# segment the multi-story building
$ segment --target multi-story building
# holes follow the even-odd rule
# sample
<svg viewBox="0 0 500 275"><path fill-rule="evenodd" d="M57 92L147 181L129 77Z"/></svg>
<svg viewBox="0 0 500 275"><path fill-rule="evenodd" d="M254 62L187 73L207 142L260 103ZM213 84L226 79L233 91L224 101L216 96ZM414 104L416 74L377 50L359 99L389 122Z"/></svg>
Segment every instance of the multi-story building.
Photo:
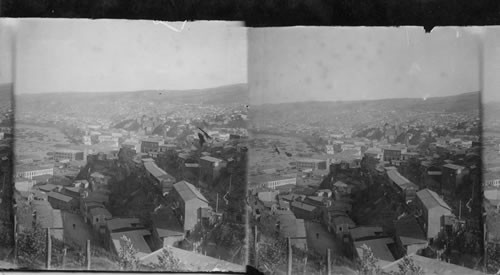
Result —
<svg viewBox="0 0 500 275"><path fill-rule="evenodd" d="M67 149L61 149L53 152L53 156L54 160L58 161L65 160L73 161L80 160L84 160L84 152L82 151Z"/></svg>
<svg viewBox="0 0 500 275"><path fill-rule="evenodd" d="M467 168L463 166L452 164L446 164L442 166L442 179L443 187L452 190L463 183L464 178L469 172Z"/></svg>
<svg viewBox="0 0 500 275"><path fill-rule="evenodd" d="M451 207L441 198L438 195L438 194L426 188L426 189L421 190L416 193L416 204L419 210L421 215L419 217L423 223L423 227L425 234L426 232L427 239L431 240L435 239L442 230L442 216L453 216Z"/></svg>
<svg viewBox="0 0 500 275"><path fill-rule="evenodd" d="M195 186L185 181L181 181L173 185L175 186L172 191L169 195L169 199L172 203L172 207L179 221L183 226L183 228L187 235L189 235L189 232L194 229L194 228L199 221L201 217L198 217L199 209L204 208L210 209L210 206L208 205L208 201L200 192Z"/></svg>
<svg viewBox="0 0 500 275"><path fill-rule="evenodd" d="M289 186L294 187L297 182L297 175L293 173L288 174L265 174L256 176L251 178L252 187L253 186L263 187L273 189L277 189Z"/></svg>
<svg viewBox="0 0 500 275"><path fill-rule="evenodd" d="M325 146L326 155L327 154L333 154L335 153L334 146L333 144L329 144Z"/></svg>
<svg viewBox="0 0 500 275"><path fill-rule="evenodd" d="M141 140L141 153L158 152L159 150L160 145L162 145L164 144L164 140L161 138L147 138L149 139L145 139Z"/></svg>
<svg viewBox="0 0 500 275"><path fill-rule="evenodd" d="M226 166L226 162L223 160L213 157L209 156L205 156L200 158L200 173L201 181L205 183L211 182L218 177L220 173L220 169Z"/></svg>
<svg viewBox="0 0 500 275"><path fill-rule="evenodd" d="M383 159L384 161L401 160L401 158L403 153L406 153L406 148L402 148L392 147L390 148L384 148L383 151Z"/></svg>
<svg viewBox="0 0 500 275"><path fill-rule="evenodd" d="M309 169L316 170L326 170L327 168L327 162L326 160L307 158L301 158L296 160L296 168L299 170Z"/></svg>
<svg viewBox="0 0 500 275"><path fill-rule="evenodd" d="M40 165L36 164L27 164L23 165L17 166L15 168L16 172L16 176L19 177L29 179L33 179L33 177L43 175L54 175L54 166L50 164L44 164Z"/></svg>

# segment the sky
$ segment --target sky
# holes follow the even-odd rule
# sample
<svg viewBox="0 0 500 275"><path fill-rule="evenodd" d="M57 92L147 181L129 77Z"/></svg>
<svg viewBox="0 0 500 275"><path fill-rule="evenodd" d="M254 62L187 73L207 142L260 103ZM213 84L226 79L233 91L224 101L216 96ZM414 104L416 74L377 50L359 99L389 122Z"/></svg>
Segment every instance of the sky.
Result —
<svg viewBox="0 0 500 275"><path fill-rule="evenodd" d="M177 32L165 25L157 22L141 20L34 19L33 19L24 19L18 25L16 65L16 93L79 92L96 92L131 91L153 89L178 90L207 88L247 82L247 37L246 30L241 23L200 21L196 22L186 22L182 31ZM181 29L184 22L168 22L174 28Z"/></svg>
<svg viewBox="0 0 500 275"><path fill-rule="evenodd" d="M484 103L493 102L500 102L500 27L488 27L484 33L484 75L484 90L482 100Z"/></svg>
<svg viewBox="0 0 500 275"><path fill-rule="evenodd" d="M423 98L458 94L479 91L479 48L478 35L461 28L434 28L431 33L426 33L419 27L382 28L350 27L292 27L288 28L273 28L249 29L249 44L248 48L249 60L249 87L251 104L278 103L287 102L352 100L394 98Z"/></svg>
<svg viewBox="0 0 500 275"><path fill-rule="evenodd" d="M4 18L0 18L0 84L11 83L13 82L13 58L14 36L13 31L15 27L14 20Z"/></svg>

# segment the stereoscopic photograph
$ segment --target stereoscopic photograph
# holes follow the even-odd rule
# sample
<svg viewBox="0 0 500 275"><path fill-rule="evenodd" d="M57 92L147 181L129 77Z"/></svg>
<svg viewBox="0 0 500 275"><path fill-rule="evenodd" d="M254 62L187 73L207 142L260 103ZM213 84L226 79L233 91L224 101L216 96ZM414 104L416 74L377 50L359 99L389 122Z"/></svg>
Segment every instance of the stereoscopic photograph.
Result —
<svg viewBox="0 0 500 275"><path fill-rule="evenodd" d="M480 105L483 42L480 30L464 28L436 28L427 34L422 28L410 27L390 28L293 27L249 29L249 91L251 108L249 112L249 176L247 197L249 212L250 238L249 263L266 273L307 274L484 274L482 200L480 157L481 126Z"/></svg>
<svg viewBox="0 0 500 275"><path fill-rule="evenodd" d="M134 20L23 19L17 21L15 60L15 155L14 182L16 243L15 260L18 267L33 270L56 270L210 272L219 271L244 272L247 252L245 234L246 151L248 94L247 85L247 33L242 23L218 22L169 22Z"/></svg>

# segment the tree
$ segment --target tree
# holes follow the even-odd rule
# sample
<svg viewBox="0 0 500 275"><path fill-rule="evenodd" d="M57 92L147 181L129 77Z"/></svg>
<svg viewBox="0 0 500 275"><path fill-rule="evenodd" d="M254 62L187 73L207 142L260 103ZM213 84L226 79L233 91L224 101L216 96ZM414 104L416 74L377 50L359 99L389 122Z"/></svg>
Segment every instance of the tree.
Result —
<svg viewBox="0 0 500 275"><path fill-rule="evenodd" d="M137 251L133 246L132 242L131 241L128 237L124 236L120 239L124 242L122 242L122 246L120 249L118 257L119 257L119 262L120 270L125 271L136 271L138 270L139 262L138 258L136 257Z"/></svg>
<svg viewBox="0 0 500 275"><path fill-rule="evenodd" d="M359 273L360 271L360 275L379 275L383 274L382 270L381 269L377 264L377 259L374 255L371 249L371 248L364 244L364 245L361 246L362 251L361 255Z"/></svg>
<svg viewBox="0 0 500 275"><path fill-rule="evenodd" d="M163 248L161 253L158 256L158 262L146 264L141 263L137 256L138 251L134 247L131 241L128 237L124 236L121 239L123 244L119 252L119 262L120 270L125 271L163 271L180 272L184 270L180 262L172 253L169 249Z"/></svg>
<svg viewBox="0 0 500 275"><path fill-rule="evenodd" d="M413 259L405 255L398 265L399 268L399 272L398 272L393 275L423 275L425 274L422 268L414 263Z"/></svg>

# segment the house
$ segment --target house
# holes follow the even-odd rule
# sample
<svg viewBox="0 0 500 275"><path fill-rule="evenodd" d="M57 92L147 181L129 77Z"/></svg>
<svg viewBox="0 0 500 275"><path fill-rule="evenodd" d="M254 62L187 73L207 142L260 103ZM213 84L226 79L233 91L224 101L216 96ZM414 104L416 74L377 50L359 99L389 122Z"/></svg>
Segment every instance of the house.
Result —
<svg viewBox="0 0 500 275"><path fill-rule="evenodd" d="M105 244L110 245L111 243L111 233L115 233L140 229L145 229L145 227L140 221L138 218L112 218L107 220L106 219L105 235L104 233L105 240ZM108 248L111 249L111 247Z"/></svg>
<svg viewBox="0 0 500 275"><path fill-rule="evenodd" d="M332 190L326 189L320 189L315 192L315 196L322 197L331 198L332 196Z"/></svg>
<svg viewBox="0 0 500 275"><path fill-rule="evenodd" d="M418 189L418 186L411 182L400 174L397 170L393 169L394 170L389 170L386 172L390 185L400 196L405 202L412 201L415 197L415 195Z"/></svg>
<svg viewBox="0 0 500 275"><path fill-rule="evenodd" d="M423 222L423 228L427 238L431 241L436 238L441 231L442 227L441 222L442 216L446 216L453 215L451 207L441 198L433 191L426 188L426 189L421 190L416 193L416 204L419 210L421 218Z"/></svg>
<svg viewBox="0 0 500 275"><path fill-rule="evenodd" d="M140 145L141 153L157 152L159 151L159 147L164 144L164 139L160 138L148 138L142 140Z"/></svg>
<svg viewBox="0 0 500 275"><path fill-rule="evenodd" d="M331 232L332 231L336 233L338 237L342 237L347 234L349 234L350 229L355 227L356 225L349 216L345 214L343 215L336 214L332 216L330 211L328 216L330 219L328 225L329 232Z"/></svg>
<svg viewBox="0 0 500 275"><path fill-rule="evenodd" d="M354 222L351 220L346 212L342 210L336 209L333 206L323 209L322 214L322 222L327 228L329 232L338 234L340 235L344 233L348 233L350 228L354 228L355 226ZM345 217L340 219L334 220L338 217Z"/></svg>
<svg viewBox="0 0 500 275"><path fill-rule="evenodd" d="M372 239L379 238L383 235L383 231L382 227L376 226L358 226L360 227L351 228L349 233L353 241L359 241L368 239Z"/></svg>
<svg viewBox="0 0 500 275"><path fill-rule="evenodd" d="M428 243L426 235L417 220L414 216L404 216L394 222L395 228L395 236L397 247L397 252L398 256L402 257L406 255L414 254L423 249L427 247Z"/></svg>
<svg viewBox="0 0 500 275"><path fill-rule="evenodd" d="M321 210L317 207L309 204L304 203L301 201L294 201L290 203L290 208L295 215L298 219L309 219L307 220L318 218Z"/></svg>
<svg viewBox="0 0 500 275"><path fill-rule="evenodd" d="M76 199L72 197L56 192L52 191L47 194L49 202L54 209L60 209L65 210L78 209L78 205L79 201Z"/></svg>
<svg viewBox="0 0 500 275"><path fill-rule="evenodd" d="M303 202L313 206L315 206L319 208L323 207L327 207L331 205L332 201L332 200L329 199L324 197L312 196L308 196L304 198Z"/></svg>
<svg viewBox="0 0 500 275"><path fill-rule="evenodd" d="M201 157L199 162L200 168L200 173L201 181L206 184L210 183L214 180L219 177L220 172L221 168L225 167L227 163L223 160L209 156L203 156L205 157Z"/></svg>
<svg viewBox="0 0 500 275"><path fill-rule="evenodd" d="M251 177L249 181L253 185L272 189L276 189L289 187L294 188L297 182L297 175L294 173L289 173L287 174L263 174L256 176Z"/></svg>
<svg viewBox="0 0 500 275"><path fill-rule="evenodd" d="M208 200L201 194L199 190L190 183L185 181L181 181L175 184L170 197L169 193L169 198L172 203L172 205L175 214L182 225L184 230L188 235L190 231L194 229L195 225L199 222L198 211L199 208L210 208L208 204Z"/></svg>
<svg viewBox="0 0 500 275"><path fill-rule="evenodd" d="M384 148L383 151L383 160L386 161L401 160L402 154L406 152L406 148L392 147L388 147L390 148Z"/></svg>
<svg viewBox="0 0 500 275"><path fill-rule="evenodd" d="M308 158L300 158L296 160L296 168L299 170L310 169L315 170L319 169L322 170L326 170L327 168L327 163L325 160Z"/></svg>
<svg viewBox="0 0 500 275"><path fill-rule="evenodd" d="M80 192L80 188L74 187L64 187L63 190L63 194L64 194L68 196L72 197L78 200L81 196Z"/></svg>
<svg viewBox="0 0 500 275"><path fill-rule="evenodd" d="M153 248L158 249L169 246L173 246L184 239L185 235L183 225L179 221L172 210L168 207L164 207L151 214L152 226L152 232Z"/></svg>
<svg viewBox="0 0 500 275"><path fill-rule="evenodd" d="M58 189L58 186L53 184L43 184L45 185L38 186L38 188L40 191L48 193L54 191Z"/></svg>
<svg viewBox="0 0 500 275"><path fill-rule="evenodd" d="M102 234L104 234L106 229L107 221L108 220L112 218L111 214L106 208L102 207L94 207L89 210L89 216L91 224L94 229L95 230Z"/></svg>
<svg viewBox="0 0 500 275"><path fill-rule="evenodd" d="M449 190L455 190L455 188L461 185L464 181L464 176L468 175L469 171L466 167L458 165L452 164L446 164L442 166L442 179L443 187Z"/></svg>

